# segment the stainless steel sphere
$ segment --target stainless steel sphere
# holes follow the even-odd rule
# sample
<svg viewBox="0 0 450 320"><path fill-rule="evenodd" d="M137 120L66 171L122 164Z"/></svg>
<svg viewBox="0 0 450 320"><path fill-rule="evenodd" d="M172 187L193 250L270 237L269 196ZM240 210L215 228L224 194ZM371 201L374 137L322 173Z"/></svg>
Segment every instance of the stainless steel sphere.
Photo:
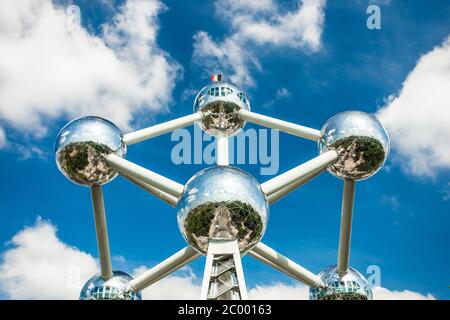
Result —
<svg viewBox="0 0 450 320"><path fill-rule="evenodd" d="M80 300L142 300L141 293L132 290L128 290L128 284L133 278L125 272L119 271L113 271L113 277L106 280L99 274L95 275L88 280L82 289L80 295Z"/></svg>
<svg viewBox="0 0 450 320"><path fill-rule="evenodd" d="M70 181L82 185L88 186L105 184L115 178L118 173L106 164L105 157L110 154L115 154L121 157L125 156L126 152L126 145L123 143L121 131L112 123L107 120L97 117L89 116L74 120L66 125L58 134L55 146L55 152L56 162L59 169Z"/></svg>
<svg viewBox="0 0 450 320"><path fill-rule="evenodd" d="M236 134L244 126L245 122L238 115L238 110L250 110L250 104L248 98L244 92L234 85L224 82L214 82L201 90L196 97L194 103L194 112L200 111L206 116L200 123L201 128L210 135L216 136L220 134L230 136Z"/></svg>
<svg viewBox="0 0 450 320"><path fill-rule="evenodd" d="M325 288L310 288L310 300L372 300L373 296L372 292L364 276L354 269L350 268L348 272L344 275L340 275L336 270L336 266L330 266L318 274L325 286Z"/></svg>
<svg viewBox="0 0 450 320"><path fill-rule="evenodd" d="M249 174L237 168L226 166L218 166L204 169L192 177L186 185L177 207L178 213L177 217L180 230L187 242L202 254L207 254L209 240L230 240L237 239L241 255L257 244L263 236L267 225L269 209L266 199L257 180Z"/></svg>
<svg viewBox="0 0 450 320"><path fill-rule="evenodd" d="M319 142L320 154L334 148L339 154L339 160L334 164L328 167L329 172L337 177L345 179L358 180L365 179L373 175L381 169L388 155L390 147L389 138L386 131L378 120L372 115L363 112L355 111L348 111L337 114L326 122L321 131L322 136Z"/></svg>

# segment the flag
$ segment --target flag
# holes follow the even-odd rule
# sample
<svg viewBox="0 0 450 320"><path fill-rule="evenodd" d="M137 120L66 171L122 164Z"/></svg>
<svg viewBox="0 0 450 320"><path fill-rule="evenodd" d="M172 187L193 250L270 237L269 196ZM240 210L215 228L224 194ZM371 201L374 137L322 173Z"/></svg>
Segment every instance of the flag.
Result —
<svg viewBox="0 0 450 320"><path fill-rule="evenodd" d="M210 80L214 82L218 82L222 81L222 74L215 74L211 76L210 79Z"/></svg>

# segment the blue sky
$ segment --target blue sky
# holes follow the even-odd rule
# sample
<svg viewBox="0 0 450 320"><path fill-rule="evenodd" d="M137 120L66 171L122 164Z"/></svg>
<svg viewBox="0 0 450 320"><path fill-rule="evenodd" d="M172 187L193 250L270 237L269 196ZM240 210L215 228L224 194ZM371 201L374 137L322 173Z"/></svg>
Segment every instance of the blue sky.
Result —
<svg viewBox="0 0 450 320"><path fill-rule="evenodd" d="M388 97L394 95L400 106L405 80L417 66L420 57L443 45L450 32L450 7L447 1L375 1L381 8L381 30L366 29L368 0L343 1L328 1L324 7L319 43L292 44L290 39L260 45L248 38L237 38L257 63L241 61L252 80L241 83L249 95L253 111L319 129L328 118L341 111L356 109L372 113L392 105ZM434 160L436 165L430 164L430 171L417 169L411 156L413 150L403 147L404 137L394 130L391 156L382 170L371 179L357 183L350 264L365 275L367 266L376 265L381 268L381 285L390 290L409 290L443 299L450 299L450 214L449 161ZM59 129L78 113L101 113L100 104L59 110L45 113L31 108L24 112L36 112L39 124L18 120L0 108L0 127L6 134L5 142L0 151L1 172L0 221L0 250L4 253L15 246L8 241L26 226L34 225L38 216L57 226L59 240L97 257L97 250L89 190L70 183L57 169L54 159L53 145ZM216 43L221 43L242 31L230 25L229 17L219 15L212 1L164 1L166 8L158 13L155 45L171 65L167 95L154 97L160 105L132 109L130 118L123 122L128 130L166 121L192 112L193 93L208 82L207 74L219 69L235 77L237 66L211 64L209 57L195 55L195 36L200 31L206 31ZM316 273L336 262L340 215L342 181L326 172L271 207L270 218L264 242ZM112 255L125 257L126 261L114 260L115 266L129 272L141 265L151 266L186 245L177 227L175 210L120 178L104 187ZM126 158L182 183L207 165L173 165L170 154L176 143L168 134L130 147ZM102 37L101 25L109 22L120 11L121 1L84 1L72 1L81 8L82 26L93 37ZM313 142L280 133L280 153L279 174L317 155L317 146ZM249 287L279 282L292 284L293 280L245 256L243 263ZM275 13L280 16L298 9L297 1L279 1ZM261 176L258 165L242 165L260 181L268 180L270 176ZM201 279L204 258L192 263L193 270ZM402 125L402 121L385 114L389 128ZM435 116L422 119L430 127L442 125ZM413 104L407 112L415 113L421 107ZM436 145L421 148L432 153ZM448 110L442 121L450 124ZM443 131L443 141L449 138L448 131ZM25 88L23 94L33 94L33 90ZM434 114L433 108L438 106L429 106L429 114ZM281 88L286 94L276 96ZM9 296L2 287L3 297ZM152 73L141 68L140 73ZM450 79L448 68L445 79Z"/></svg>

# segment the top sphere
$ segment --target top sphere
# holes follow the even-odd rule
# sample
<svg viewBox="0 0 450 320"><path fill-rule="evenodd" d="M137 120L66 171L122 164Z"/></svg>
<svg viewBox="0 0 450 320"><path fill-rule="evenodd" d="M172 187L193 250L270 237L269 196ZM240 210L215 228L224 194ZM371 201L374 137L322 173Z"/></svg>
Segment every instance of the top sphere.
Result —
<svg viewBox="0 0 450 320"><path fill-rule="evenodd" d="M110 154L115 154L122 157L126 154L126 146L122 140L122 135L120 131L114 124L107 120L97 117L89 116L74 120L67 124L58 134L55 146L55 152L56 162L59 169L68 179L77 184L88 186L99 185L105 184L117 176L118 172L107 165L105 157Z"/></svg>
<svg viewBox="0 0 450 320"><path fill-rule="evenodd" d="M249 250L259 242L265 232L269 211L266 199L257 180L249 174L237 168L226 166L219 166L205 169L193 176L187 183L177 206L178 213L177 217L180 230L187 242L200 253L207 254L209 240L233 240L237 239L240 252L244 253Z"/></svg>
<svg viewBox="0 0 450 320"><path fill-rule="evenodd" d="M336 269L336 266L331 266L320 272L318 276L320 277L325 287L313 288L310 289L310 300L372 300L373 296L372 292L364 276L351 267L346 274L339 274Z"/></svg>
<svg viewBox="0 0 450 320"><path fill-rule="evenodd" d="M201 128L210 135L216 136L220 134L227 136L231 136L237 133L243 127L245 123L239 116L238 111L242 109L250 111L250 104L248 98L244 92L234 85L226 82L214 82L200 90L195 99L194 104L194 112L201 111L205 116L201 122Z"/></svg>
<svg viewBox="0 0 450 320"><path fill-rule="evenodd" d="M80 300L142 300L141 293L130 290L128 290L128 284L133 278L125 272L119 271L113 271L113 277L105 280L99 273L90 278L83 287L80 294Z"/></svg>
<svg viewBox="0 0 450 320"><path fill-rule="evenodd" d="M328 171L337 177L345 179L358 180L365 179L373 175L381 169L388 155L390 147L389 138L386 131L378 120L372 115L363 112L355 111L348 111L337 114L326 122L321 131L321 138L319 141L319 149L321 154L331 149L335 149L339 155L338 161L328 167Z"/></svg>

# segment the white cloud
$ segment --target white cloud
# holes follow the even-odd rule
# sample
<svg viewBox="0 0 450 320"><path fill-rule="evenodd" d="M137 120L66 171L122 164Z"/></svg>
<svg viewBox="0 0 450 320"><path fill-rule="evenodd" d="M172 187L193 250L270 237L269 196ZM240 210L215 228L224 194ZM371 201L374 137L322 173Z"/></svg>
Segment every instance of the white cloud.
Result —
<svg viewBox="0 0 450 320"><path fill-rule="evenodd" d="M442 192L443 194L443 200L445 201L449 201L450 199L450 182L445 186L444 187L444 188Z"/></svg>
<svg viewBox="0 0 450 320"><path fill-rule="evenodd" d="M289 284L280 282L266 285L258 285L249 290L249 298L254 299L266 299L271 300L275 299L284 300L305 300L309 299L309 288L300 284ZM420 293L408 290L400 291L394 291L381 287L375 287L373 290L374 300L435 300L436 298L431 294L424 295Z"/></svg>
<svg viewBox="0 0 450 320"><path fill-rule="evenodd" d="M84 283L93 275L99 271L97 260L90 255L64 243L57 236L56 227L49 222L38 218L34 226L26 227L15 235L9 242L10 248L3 252L0 264L0 292L10 299L78 299L79 293ZM165 278L143 290L143 299L165 299L170 300L199 299L201 290L201 281L188 266ZM249 298L254 300L263 299L303 300L308 299L309 293L308 288L302 284L276 283L259 284L248 290ZM432 294L423 294L407 290L401 291L393 291L377 286L374 290L374 298L379 300L386 299L436 299ZM140 266L133 271L131 275L135 277L146 271L148 267ZM115 256L114 261L120 264L127 260L121 256Z"/></svg>
<svg viewBox="0 0 450 320"><path fill-rule="evenodd" d="M77 299L84 282L98 271L97 261L90 255L62 242L56 235L56 227L49 222L38 219L33 226L25 228L14 236L10 242L11 247L2 254L2 260L0 266L0 292L4 293L9 299Z"/></svg>
<svg viewBox="0 0 450 320"><path fill-rule="evenodd" d="M399 200L396 196L383 194L381 198L381 202L385 205L389 207L394 211L397 211L401 205L400 201Z"/></svg>
<svg viewBox="0 0 450 320"><path fill-rule="evenodd" d="M433 295L429 293L425 295L421 294L422 293L414 292L409 290L399 291L392 291L382 287L375 287L373 290L374 300L437 300Z"/></svg>
<svg viewBox="0 0 450 320"><path fill-rule="evenodd" d="M258 1L250 1L225 0L216 2L216 15L222 18L230 26L231 33L221 41L216 41L205 31L198 32L194 37L194 49L193 60L204 68L211 72L221 71L226 72L232 82L242 85L253 86L255 84L250 72L251 67L259 69L261 68L258 58L258 50L269 47L286 47L314 51L319 50L321 45L321 36L323 27L325 0L305 0L299 1L297 9L283 13L279 5L270 0Z"/></svg>
<svg viewBox="0 0 450 320"><path fill-rule="evenodd" d="M284 98L286 98L290 96L291 94L289 90L283 87L281 88L279 88L276 93L275 97L279 99Z"/></svg>
<svg viewBox="0 0 450 320"><path fill-rule="evenodd" d="M82 27L68 28L68 18L64 8L54 5L51 0L17 0L9 2L5 1L0 2L0 83L0 117L12 127L38 136L47 133L46 121L62 116L73 117L89 114L104 116L115 122L124 129L128 129L135 115L143 111L155 112L166 108L170 101L175 78L180 71L179 65L171 60L169 56L158 47L156 40L159 26L158 15L164 7L159 0L128 0L117 13L112 21L102 26L103 32L101 36L94 36Z"/></svg>
<svg viewBox="0 0 450 320"><path fill-rule="evenodd" d="M312 50L318 50L320 47L320 42L323 25L324 14L323 11L325 4L324 0L305 0L299 1L298 10L281 15L276 14L278 8L274 7L270 10L270 19L259 20L256 15L239 15L238 9L233 13L234 20L239 31L242 40L250 40L262 45L286 46L296 48L308 48Z"/></svg>
<svg viewBox="0 0 450 320"><path fill-rule="evenodd" d="M309 288L303 285L299 284L275 283L274 284L264 285L258 285L249 290L249 297L252 299L266 299L271 300L275 299L284 300L309 300ZM424 295L420 293L407 290L401 291L394 291L381 287L375 287L373 290L374 300L433 300L437 298L430 294Z"/></svg>
<svg viewBox="0 0 450 320"><path fill-rule="evenodd" d="M279 282L279 283L270 284L266 285L257 285L253 288L249 290L248 294L250 299L255 300L309 300L309 288L303 285L299 284L292 285L284 283Z"/></svg>
<svg viewBox="0 0 450 320"><path fill-rule="evenodd" d="M3 128L0 125L0 149L1 149L5 147L7 143L6 134Z"/></svg>
<svg viewBox="0 0 450 320"><path fill-rule="evenodd" d="M442 44L420 58L415 67L407 77L399 93L389 98L388 105L379 110L377 115L389 132L394 149L404 165L403 167L410 173L419 176L434 177L439 169L450 170L450 145L448 141L450 134L450 36Z"/></svg>
<svg viewBox="0 0 450 320"><path fill-rule="evenodd" d="M193 60L208 72L212 73L220 71L225 73L226 77L230 79L234 83L241 85L255 86L255 84L250 72L250 64L260 70L260 64L249 47L244 48L238 39L233 36L225 39L221 42L214 41L208 33L201 31L194 36L194 47Z"/></svg>
<svg viewBox="0 0 450 320"><path fill-rule="evenodd" d="M289 90L283 87L280 87L275 93L274 98L262 104L262 107L265 108L270 108L277 104L280 100L287 99L291 96L291 94Z"/></svg>
<svg viewBox="0 0 450 320"><path fill-rule="evenodd" d="M113 261L117 262L119 264L125 264L127 262L126 258L121 255L115 255L111 257Z"/></svg>

